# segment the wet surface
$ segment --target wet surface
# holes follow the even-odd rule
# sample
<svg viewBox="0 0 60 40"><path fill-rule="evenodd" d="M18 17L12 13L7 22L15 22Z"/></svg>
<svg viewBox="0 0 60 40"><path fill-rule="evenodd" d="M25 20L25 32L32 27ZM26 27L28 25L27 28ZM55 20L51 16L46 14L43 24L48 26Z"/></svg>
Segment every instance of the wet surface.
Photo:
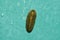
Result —
<svg viewBox="0 0 60 40"><path fill-rule="evenodd" d="M60 40L60 0L0 0L0 40ZM37 16L33 30L30 34L26 32L26 25L25 27L26 23L26 19L28 14L28 12L32 9L36 10Z"/></svg>

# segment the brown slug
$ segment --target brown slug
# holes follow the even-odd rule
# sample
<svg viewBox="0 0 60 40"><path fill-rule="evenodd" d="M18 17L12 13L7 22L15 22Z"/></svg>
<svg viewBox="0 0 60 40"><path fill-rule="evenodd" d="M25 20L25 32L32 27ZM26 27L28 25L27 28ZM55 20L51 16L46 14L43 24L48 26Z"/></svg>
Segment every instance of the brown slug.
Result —
<svg viewBox="0 0 60 40"><path fill-rule="evenodd" d="M33 31L31 30L33 30L36 18L36 11L35 10L31 10L28 14L27 16L26 23L26 31L29 33Z"/></svg>

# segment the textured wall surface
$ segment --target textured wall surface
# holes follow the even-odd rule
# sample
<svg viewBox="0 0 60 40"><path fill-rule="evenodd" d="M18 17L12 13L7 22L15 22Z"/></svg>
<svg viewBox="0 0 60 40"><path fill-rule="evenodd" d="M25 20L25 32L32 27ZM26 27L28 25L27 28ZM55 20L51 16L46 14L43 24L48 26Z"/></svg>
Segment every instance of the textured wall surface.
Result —
<svg viewBox="0 0 60 40"><path fill-rule="evenodd" d="M0 0L0 40L60 40L60 0ZM37 13L37 16L35 25L33 31L31 33L27 33L26 30L25 26L26 24L26 18L28 13L31 9L35 9Z"/></svg>

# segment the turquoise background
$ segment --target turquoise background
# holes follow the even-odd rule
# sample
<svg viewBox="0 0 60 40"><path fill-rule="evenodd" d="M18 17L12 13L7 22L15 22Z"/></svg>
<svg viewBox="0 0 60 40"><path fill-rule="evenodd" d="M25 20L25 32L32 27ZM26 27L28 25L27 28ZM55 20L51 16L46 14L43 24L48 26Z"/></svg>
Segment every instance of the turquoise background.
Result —
<svg viewBox="0 0 60 40"><path fill-rule="evenodd" d="M60 40L60 0L0 0L0 40ZM36 10L37 16L34 28L32 32L30 33L27 32L25 26L26 28L26 18L28 14L29 11L33 9Z"/></svg>

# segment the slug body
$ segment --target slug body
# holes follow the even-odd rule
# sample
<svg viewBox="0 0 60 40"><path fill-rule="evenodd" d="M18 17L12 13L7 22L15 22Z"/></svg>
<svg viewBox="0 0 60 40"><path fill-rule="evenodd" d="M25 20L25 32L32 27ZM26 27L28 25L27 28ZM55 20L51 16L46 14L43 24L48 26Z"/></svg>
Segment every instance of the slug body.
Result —
<svg viewBox="0 0 60 40"><path fill-rule="evenodd" d="M33 30L36 18L36 14L35 10L32 10L28 13L26 21L26 31L29 33Z"/></svg>

